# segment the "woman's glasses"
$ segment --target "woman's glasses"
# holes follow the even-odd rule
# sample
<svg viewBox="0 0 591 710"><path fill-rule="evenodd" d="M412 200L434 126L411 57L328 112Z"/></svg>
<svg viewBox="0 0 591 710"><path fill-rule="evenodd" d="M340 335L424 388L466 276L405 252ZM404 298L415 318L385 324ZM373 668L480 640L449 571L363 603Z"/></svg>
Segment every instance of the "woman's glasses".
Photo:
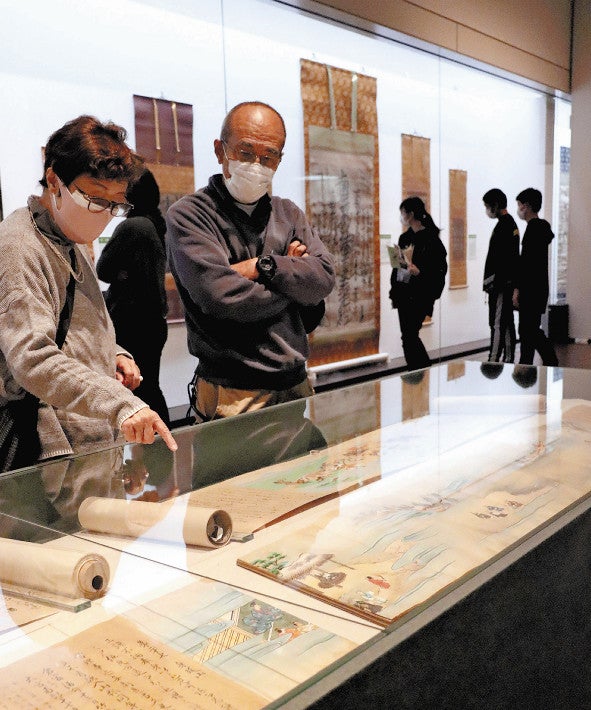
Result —
<svg viewBox="0 0 591 710"><path fill-rule="evenodd" d="M133 208L133 205L129 203L122 203L110 201L104 198L91 196L86 193L73 183L74 186L77 192L81 194L85 201L87 208L90 212L97 213L108 210L112 216L119 217L127 216Z"/></svg>

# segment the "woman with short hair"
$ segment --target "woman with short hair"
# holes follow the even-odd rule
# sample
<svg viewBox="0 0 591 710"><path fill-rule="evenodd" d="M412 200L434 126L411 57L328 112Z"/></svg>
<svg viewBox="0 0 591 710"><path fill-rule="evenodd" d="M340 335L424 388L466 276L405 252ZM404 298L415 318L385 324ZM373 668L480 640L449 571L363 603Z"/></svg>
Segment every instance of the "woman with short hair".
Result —
<svg viewBox="0 0 591 710"><path fill-rule="evenodd" d="M52 133L46 144L41 196L30 196L26 207L15 210L0 225L0 406L19 408L17 403L40 400L26 415L24 423L37 416L38 450L13 461L11 468L65 454L82 453L115 444L121 432L128 442L151 443L158 432L171 449L177 446L162 419L131 391L140 384L141 375L132 357L117 347L113 330L92 264L82 246L91 244L100 235L114 216L124 216L131 208L126 197L129 184L138 172L139 159L125 143L126 131L112 123L102 123L92 116L79 116Z"/></svg>

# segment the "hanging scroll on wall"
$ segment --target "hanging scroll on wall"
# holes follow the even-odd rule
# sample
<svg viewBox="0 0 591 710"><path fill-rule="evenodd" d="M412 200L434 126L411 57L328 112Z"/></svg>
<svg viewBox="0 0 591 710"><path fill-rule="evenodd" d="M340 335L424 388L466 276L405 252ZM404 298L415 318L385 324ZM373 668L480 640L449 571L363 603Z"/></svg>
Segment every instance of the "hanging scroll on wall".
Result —
<svg viewBox="0 0 591 710"><path fill-rule="evenodd" d="M149 97L134 95L136 150L146 161L146 165L153 173L159 186L161 196L160 207L164 215L170 205L184 195L195 192L193 145L193 110L192 105ZM185 316L172 275L167 271L165 282L168 304L168 314L167 319L171 322L182 321Z"/></svg>
<svg viewBox="0 0 591 710"><path fill-rule="evenodd" d="M467 172L463 170L449 170L449 226L449 289L467 288Z"/></svg>
<svg viewBox="0 0 591 710"><path fill-rule="evenodd" d="M414 135L402 134L401 139L402 171L402 200L412 196L416 196L422 199L425 204L427 211L430 211L430 139Z"/></svg>
<svg viewBox="0 0 591 710"><path fill-rule="evenodd" d="M380 308L379 263L379 167L375 78L301 59L301 87L304 116L304 130L307 216L336 261L336 287L326 300L326 316L311 338L311 365L343 360L378 352Z"/></svg>

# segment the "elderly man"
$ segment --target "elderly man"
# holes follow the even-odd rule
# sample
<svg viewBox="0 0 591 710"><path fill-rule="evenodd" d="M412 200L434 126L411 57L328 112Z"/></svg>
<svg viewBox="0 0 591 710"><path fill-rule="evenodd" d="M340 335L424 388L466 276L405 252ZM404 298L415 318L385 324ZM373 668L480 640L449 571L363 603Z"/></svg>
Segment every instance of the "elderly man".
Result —
<svg viewBox="0 0 591 710"><path fill-rule="evenodd" d="M283 119L275 109L261 102L246 102L233 107L223 122L220 138L214 141L214 150L223 173L211 177L207 186L175 203L167 213L169 262L185 308L189 350L199 360L193 383L195 409L202 420L225 417L313 394L306 372L306 362L309 352L307 334L316 324L323 311L323 299L331 292L335 281L333 260L299 208L289 200L269 195L274 174L281 161L286 135Z"/></svg>

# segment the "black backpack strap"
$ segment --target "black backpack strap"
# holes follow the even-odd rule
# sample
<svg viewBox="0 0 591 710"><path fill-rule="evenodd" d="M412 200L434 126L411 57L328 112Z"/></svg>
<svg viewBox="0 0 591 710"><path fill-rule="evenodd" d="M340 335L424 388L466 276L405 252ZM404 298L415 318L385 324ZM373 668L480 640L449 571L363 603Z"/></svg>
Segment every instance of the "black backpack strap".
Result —
<svg viewBox="0 0 591 710"><path fill-rule="evenodd" d="M57 345L61 349L65 341L70 324L73 308L76 282L73 273L71 273L66 292L66 300L60 314L55 340ZM73 271L75 271L76 259L73 247L70 251L70 259Z"/></svg>

